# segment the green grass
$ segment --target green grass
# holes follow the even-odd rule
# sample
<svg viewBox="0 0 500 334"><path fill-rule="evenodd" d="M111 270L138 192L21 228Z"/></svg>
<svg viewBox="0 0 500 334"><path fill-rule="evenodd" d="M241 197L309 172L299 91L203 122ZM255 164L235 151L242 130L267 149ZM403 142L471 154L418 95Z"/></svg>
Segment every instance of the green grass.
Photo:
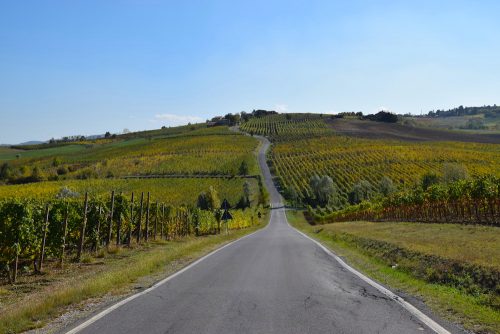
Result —
<svg viewBox="0 0 500 334"><path fill-rule="evenodd" d="M169 242L160 242L146 246L147 248L131 250L124 250L116 255L108 254L104 260L105 264L102 269L81 275L74 275L58 284L42 290L3 309L0 315L0 333L14 333L41 327L51 319L63 313L68 306L80 303L90 298L98 297L108 293L121 294L130 293L132 284L142 277L156 274L157 279L175 272L194 260L221 246L256 230L264 225L262 222L260 226L242 230L231 231L229 235L222 234L214 236L186 238L181 240ZM261 221L266 221L267 214Z"/></svg>
<svg viewBox="0 0 500 334"><path fill-rule="evenodd" d="M346 233L346 224L336 224L316 226L309 225L304 218L302 212L294 212L288 211L287 214L290 224L321 242L339 255L345 258L349 264L376 280L391 288L422 299L434 312L451 321L462 324L465 328L482 333L500 333L500 311L485 304L485 299L489 298L483 294L472 295L460 289L440 284L431 283L415 277L406 271L395 269L388 265L386 261L376 256L355 244L337 236L341 233ZM439 250L439 237L452 243L457 239L456 248L467 253L475 253L467 256L481 262L486 253L479 248L465 249L459 240L470 238L472 243L480 244L483 239L486 243L485 247L494 247L492 251L496 257L495 261L498 261L498 249L488 238L487 233L482 232L483 228L479 226L477 235L468 231L454 230L446 226L441 230L434 230L434 234L440 234L428 243L427 247L431 248L443 255L456 256L448 249ZM392 239L391 242L396 243L402 246L420 248L425 239L426 233L432 233L432 228L426 231L427 225L419 225L423 231L423 237L417 237L418 233L412 234L416 241L405 235L404 226L398 227L393 225L397 232L384 230L384 226L375 228L368 223L359 223L358 226L353 224L352 231L365 238Z"/></svg>
<svg viewBox="0 0 500 334"><path fill-rule="evenodd" d="M0 162L4 161L8 161L20 159L27 159L42 158L46 157L63 155L74 154L85 150L85 145L64 145L64 146L34 150L30 150L6 149L0 149Z"/></svg>
<svg viewBox="0 0 500 334"><path fill-rule="evenodd" d="M431 224L384 222L347 222L322 225L325 231L330 231L336 233L346 233L357 236L391 243L423 254L434 255L459 261L471 263L495 268L500 270L500 235L498 227L462 225L454 224Z"/></svg>

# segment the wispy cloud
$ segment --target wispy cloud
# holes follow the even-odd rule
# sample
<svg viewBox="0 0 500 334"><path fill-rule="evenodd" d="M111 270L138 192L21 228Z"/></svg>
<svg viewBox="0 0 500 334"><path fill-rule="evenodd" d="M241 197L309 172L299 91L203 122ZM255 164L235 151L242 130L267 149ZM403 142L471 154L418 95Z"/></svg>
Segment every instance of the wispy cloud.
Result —
<svg viewBox="0 0 500 334"><path fill-rule="evenodd" d="M154 118L155 123L156 122L160 122L165 123L169 125L183 125L189 123L195 123L204 121L204 119L200 117L196 116L185 115L181 115L166 113L163 114L156 114Z"/></svg>
<svg viewBox="0 0 500 334"><path fill-rule="evenodd" d="M289 111L288 108L288 106L284 104L278 104L275 106L275 110L280 113L285 113Z"/></svg>

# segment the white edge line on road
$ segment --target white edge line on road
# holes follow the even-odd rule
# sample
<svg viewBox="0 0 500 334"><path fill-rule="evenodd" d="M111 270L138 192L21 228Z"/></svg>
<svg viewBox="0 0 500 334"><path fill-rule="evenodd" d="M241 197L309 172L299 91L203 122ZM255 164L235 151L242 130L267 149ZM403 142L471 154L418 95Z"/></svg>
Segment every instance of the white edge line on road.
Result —
<svg viewBox="0 0 500 334"><path fill-rule="evenodd" d="M235 240L219 248L218 248L202 257L185 267L153 285L147 289L132 295L114 304L97 314L87 320L79 325L70 330L64 333L69 334L73 334L77 333L103 317L127 303L139 297L148 293L158 287L164 284L198 264L209 257L230 246L237 242L249 237L268 228L270 221L266 226L252 233Z"/></svg>
<svg viewBox="0 0 500 334"><path fill-rule="evenodd" d="M332 257L346 269L390 298L395 301L417 318L432 330L436 333L441 334L451 334L451 333L429 317L422 312L414 306L396 294L384 287L350 266L326 247L316 240L312 238L295 228L290 225L294 230L306 238L314 242L328 254Z"/></svg>

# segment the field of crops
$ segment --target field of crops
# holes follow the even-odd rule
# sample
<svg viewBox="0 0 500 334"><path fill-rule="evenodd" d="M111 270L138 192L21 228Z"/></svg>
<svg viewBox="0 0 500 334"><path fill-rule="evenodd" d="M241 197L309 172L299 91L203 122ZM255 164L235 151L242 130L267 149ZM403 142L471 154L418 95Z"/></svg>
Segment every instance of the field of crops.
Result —
<svg viewBox="0 0 500 334"><path fill-rule="evenodd" d="M449 163L463 164L471 175L500 174L500 147L494 144L459 143L455 142L417 143L358 139L336 136L330 136L321 138L275 144L272 153L272 160L275 173L283 187L294 187L302 196L307 197L309 193L309 178L315 174L322 175L329 175L337 185L342 195L346 196L354 184L362 180L366 180L375 185L385 176L389 177L396 183L408 183L417 182L424 173L430 171L438 173L442 170L444 164Z"/></svg>
<svg viewBox="0 0 500 334"><path fill-rule="evenodd" d="M158 179L101 179L54 181L40 182L21 185L10 185L0 186L0 200L16 197L17 198L23 198L42 199L46 200L55 199L56 195L64 188L77 193L81 197L87 192L92 195L97 196L107 194L112 190L125 193L150 191L154 199L156 199L174 206L185 204L186 205L195 205L199 193L206 190L211 186L217 190L221 198L226 198L231 204L235 204L243 194L243 184L248 181L251 186L252 198L253 200L258 192L257 180L252 178L245 179L241 178L228 179L208 178L162 178Z"/></svg>
<svg viewBox="0 0 500 334"><path fill-rule="evenodd" d="M280 142L307 137L318 137L332 133L323 119L322 115L316 114L280 114L269 116L252 118L240 126L241 130L253 134L266 136L271 140L275 142Z"/></svg>
<svg viewBox="0 0 500 334"><path fill-rule="evenodd" d="M241 129L270 137L274 143L270 156L273 173L276 177L282 191L293 188L301 199L311 198L310 178L314 175L329 175L338 186L341 197L346 199L354 184L365 179L375 187L384 176L389 177L395 185L411 185L419 182L422 175L428 172L441 173L443 166L449 163L465 166L470 175L482 175L489 174L500 176L500 145L494 144L474 143L470 142L406 141L382 139L366 139L337 135L334 127L328 127L320 115L299 116L294 115L289 119L284 115L275 115L259 118L255 118L242 125ZM364 121L370 125L377 122Z"/></svg>
<svg viewBox="0 0 500 334"><path fill-rule="evenodd" d="M257 140L229 131L227 127L215 127L213 128L199 128L192 130L188 129L180 133L167 129L165 133L154 131L154 135L147 135L143 137L123 138L119 137L115 140L107 140L74 144L33 150L12 150L0 154L0 163L7 162L9 167L7 178L15 181L32 178L35 166L37 169L36 180L45 180L109 178L131 175L166 174L175 174L190 175L194 174L225 175L235 175L240 173L239 168L244 160L248 166L248 174L257 174L258 170L254 157L254 152L257 145ZM18 156L13 161L13 156Z"/></svg>

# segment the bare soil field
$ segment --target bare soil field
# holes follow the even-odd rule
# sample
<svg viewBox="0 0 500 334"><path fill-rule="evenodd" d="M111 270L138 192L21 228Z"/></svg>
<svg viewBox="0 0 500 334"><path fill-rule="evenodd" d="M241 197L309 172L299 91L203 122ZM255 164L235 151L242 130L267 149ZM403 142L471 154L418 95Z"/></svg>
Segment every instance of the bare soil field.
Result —
<svg viewBox="0 0 500 334"><path fill-rule="evenodd" d="M389 139L407 141L454 141L467 142L490 143L500 144L500 134L472 134L460 132L407 126L395 123L385 123L366 120L348 119L331 119L326 121L336 133L343 135L362 138L375 139Z"/></svg>

